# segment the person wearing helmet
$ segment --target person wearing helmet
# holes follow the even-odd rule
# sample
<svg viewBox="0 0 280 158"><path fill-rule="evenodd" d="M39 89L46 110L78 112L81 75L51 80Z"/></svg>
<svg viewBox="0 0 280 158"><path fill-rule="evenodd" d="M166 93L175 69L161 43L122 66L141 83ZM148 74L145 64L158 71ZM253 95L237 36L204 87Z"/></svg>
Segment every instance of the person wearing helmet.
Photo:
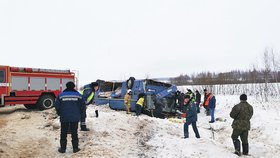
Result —
<svg viewBox="0 0 280 158"><path fill-rule="evenodd" d="M124 104L126 108L126 113L128 114L132 113L130 112L131 102L131 96L132 94L131 89L128 89L127 92L124 97Z"/></svg>

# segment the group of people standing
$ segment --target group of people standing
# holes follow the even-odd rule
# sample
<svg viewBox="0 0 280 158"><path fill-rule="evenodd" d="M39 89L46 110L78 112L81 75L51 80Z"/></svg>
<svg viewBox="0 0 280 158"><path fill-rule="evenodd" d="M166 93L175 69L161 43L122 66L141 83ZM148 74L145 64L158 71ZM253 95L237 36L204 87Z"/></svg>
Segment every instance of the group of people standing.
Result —
<svg viewBox="0 0 280 158"><path fill-rule="evenodd" d="M210 123L214 123L215 121L215 116L216 100L215 96L206 89L204 89L204 99L202 103L201 100L201 95L199 91L197 89L194 94L192 91L193 90L187 89L187 91L188 92L184 93L178 91L176 95L176 99L178 103L177 105L177 109L182 112L185 113L186 113L186 109L187 107L185 103L184 105L184 100L186 96L189 96L189 104L194 104L194 105L196 108L196 112L199 113L200 113L200 107L203 106L206 110L206 115L209 116L210 114L211 118L212 119L208 122Z"/></svg>
<svg viewBox="0 0 280 158"><path fill-rule="evenodd" d="M98 89L98 83L94 82L88 85L84 86L81 92L75 91L75 84L71 81L66 84L66 89L61 93L57 96L55 103L55 108L57 113L60 117L61 126L60 141L60 148L57 150L61 153L65 153L66 149L67 141L67 133L71 131L73 151L74 153L80 151L80 149L78 146L78 132L77 134L79 120L80 122L80 127L82 131L90 131L86 126L86 106L92 103L93 101L95 91ZM200 106L203 106L206 110L206 114L211 115L211 119L209 123L215 123L215 118L214 116L216 104L216 100L215 96L206 89L204 89L204 100L201 104L201 94L196 89L195 94L189 89L186 94L181 93L178 99L179 109L186 113L186 121L184 124L184 138L189 138L189 125L192 125L193 130L196 138L201 138L196 124L197 120L197 113L200 113ZM248 155L249 149L248 136L248 132L250 129L250 120L253 115L253 108L247 101L247 97L244 93L240 97L240 103L233 107L230 113L230 117L234 119L232 125L233 131L231 137L233 141L235 152L233 152L239 156L241 155L241 147L240 142L238 138L240 137L242 142L242 150L243 155ZM127 110L127 114L131 113L130 112L131 96L131 91L129 88L124 98L124 103ZM144 94L139 95L138 100L136 103L136 115L139 116L144 103ZM95 111L97 118L98 116L98 111Z"/></svg>
<svg viewBox="0 0 280 158"><path fill-rule="evenodd" d="M234 119L232 125L233 131L231 137L232 138L235 150L235 154L239 156L244 155L248 155L249 149L248 136L248 132L250 129L250 119L252 118L253 114L253 108L247 101L247 96L246 94L242 94L241 96L240 94L240 103L234 106L231 111L230 113L230 117ZM183 105L186 106L186 121L184 124L184 138L189 138L189 134L188 127L191 124L196 138L200 138L200 135L196 124L197 120L197 113L199 113L200 98L201 96L199 92L197 90L196 93L195 98L192 98L193 94L191 90L188 89L188 91L184 97ZM214 115L216 104L216 100L215 96L211 93L208 92L207 89L204 89L204 101L202 105L206 110L206 114L211 115L211 119L208 123L214 123L215 119ZM241 152L241 147L239 137L241 138L242 144L242 155Z"/></svg>

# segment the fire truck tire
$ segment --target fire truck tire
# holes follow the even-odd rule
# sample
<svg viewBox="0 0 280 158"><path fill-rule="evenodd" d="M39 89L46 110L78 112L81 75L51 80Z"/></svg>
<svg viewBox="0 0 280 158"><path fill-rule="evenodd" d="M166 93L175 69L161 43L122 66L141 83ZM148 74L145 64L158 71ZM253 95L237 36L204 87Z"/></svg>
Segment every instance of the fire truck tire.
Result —
<svg viewBox="0 0 280 158"><path fill-rule="evenodd" d="M36 104L24 104L24 106L28 109L37 109L37 108Z"/></svg>
<svg viewBox="0 0 280 158"><path fill-rule="evenodd" d="M38 102L38 105L37 105L40 110L43 110L52 108L54 105L54 100L55 98L51 95L48 94L41 96Z"/></svg>

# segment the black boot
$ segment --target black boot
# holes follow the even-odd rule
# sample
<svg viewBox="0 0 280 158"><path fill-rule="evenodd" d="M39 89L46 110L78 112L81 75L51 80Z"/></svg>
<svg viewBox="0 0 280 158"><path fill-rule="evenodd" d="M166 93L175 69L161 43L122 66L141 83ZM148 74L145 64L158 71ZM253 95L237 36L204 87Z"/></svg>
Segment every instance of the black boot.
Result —
<svg viewBox="0 0 280 158"><path fill-rule="evenodd" d="M63 153L65 153L66 150L67 140L60 140L60 146L61 146L58 150L58 152Z"/></svg>
<svg viewBox="0 0 280 158"><path fill-rule="evenodd" d="M237 156L241 156L240 147L240 142L237 138L236 140L233 140L233 145L234 143L235 150L234 154L239 155Z"/></svg>
<svg viewBox="0 0 280 158"><path fill-rule="evenodd" d="M248 155L248 152L249 148L248 144L243 144L242 142L243 155Z"/></svg>
<svg viewBox="0 0 280 158"><path fill-rule="evenodd" d="M185 133L184 134L184 139L189 138L189 133L187 132Z"/></svg>
<svg viewBox="0 0 280 158"><path fill-rule="evenodd" d="M80 148L78 148L78 140L72 140L73 152L74 153L78 152L79 150L80 152Z"/></svg>
<svg viewBox="0 0 280 158"><path fill-rule="evenodd" d="M81 125L80 128L81 126L81 131L90 131L89 128L86 127L86 125Z"/></svg>
<svg viewBox="0 0 280 158"><path fill-rule="evenodd" d="M98 117L99 116L98 111L99 110L95 110L96 117Z"/></svg>

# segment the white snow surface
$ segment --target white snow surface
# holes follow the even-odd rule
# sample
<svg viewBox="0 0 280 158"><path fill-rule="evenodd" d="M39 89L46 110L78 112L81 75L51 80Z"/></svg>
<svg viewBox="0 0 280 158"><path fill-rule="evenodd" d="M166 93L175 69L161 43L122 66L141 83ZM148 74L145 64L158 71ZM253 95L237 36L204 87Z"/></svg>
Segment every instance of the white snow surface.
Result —
<svg viewBox="0 0 280 158"><path fill-rule="evenodd" d="M198 128L201 138L197 140L191 126L189 127L190 138L183 140L183 123L179 123L171 122L167 119L162 119L154 118L144 115L137 117L132 115L128 115L123 111L115 111L110 109L108 105L98 106L90 105L87 111L88 115L87 122L91 130L89 133L83 132L82 137L80 134L80 146L82 151L77 154L78 157L132 157L179 158L186 158L190 157L203 158L221 158L225 157L229 158L239 157L233 154L234 149L231 137L232 130L231 126L232 120L229 115L232 107L239 102L239 96L228 96L220 95L216 96L217 103L215 116L227 120L225 122L219 121L209 125L210 116L206 116L203 107L198 115ZM245 157L264 158L276 158L280 157L280 131L279 126L280 122L279 101L264 103L257 101L252 97L248 97L248 101L254 108L254 114L251 120L251 129L249 132L249 156ZM95 117L94 110L99 110L99 118Z"/></svg>
<svg viewBox="0 0 280 158"><path fill-rule="evenodd" d="M62 154L57 151L59 146L60 128L59 117L56 117L55 110L51 109L43 111L34 111L26 110L23 106L13 113L0 115L0 158L29 157L52 158L57 157L72 158L86 158L90 157L95 158L194 158L235 158L239 156L233 154L234 149L231 137L232 130L231 126L232 120L229 115L232 108L235 104L239 103L239 95L216 95L217 102L216 109L216 118L226 119L226 122L218 121L212 124L209 124L210 117L205 115L205 110L201 107L201 113L198 114L198 128L201 138L197 140L191 126L189 128L190 137L187 139L183 139L183 123L172 122L167 119L163 119L153 118L143 114L138 117L128 114L124 111L117 111L110 109L108 105L103 105L99 106L93 105L89 105L87 112L87 124L90 129L88 132L78 130L81 151L73 154L71 142L71 136L68 134L68 141L66 153ZM250 156L241 156L251 158L280 158L280 109L279 111L280 100L272 99L269 102L265 103L255 97L248 96L248 101L254 108L254 114L251 120L251 129L249 132L249 152ZM95 110L99 110L99 117L95 117Z"/></svg>

